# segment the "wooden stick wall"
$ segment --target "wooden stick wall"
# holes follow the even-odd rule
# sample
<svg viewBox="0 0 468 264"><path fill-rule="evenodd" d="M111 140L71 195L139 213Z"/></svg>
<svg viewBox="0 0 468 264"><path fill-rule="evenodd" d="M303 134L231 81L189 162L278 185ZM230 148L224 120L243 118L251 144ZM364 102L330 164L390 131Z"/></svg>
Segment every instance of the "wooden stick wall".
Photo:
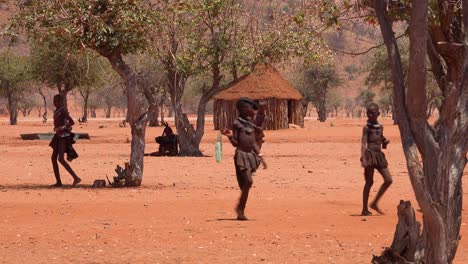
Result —
<svg viewBox="0 0 468 264"><path fill-rule="evenodd" d="M265 126L265 130L275 130L288 128L290 123L298 125L302 127L304 125L302 113L302 105L300 101L294 100L290 100L268 99L266 112L267 118ZM237 117L237 113L235 105L237 101L232 101L217 99L214 103L213 120L216 131L224 128L232 129L232 124Z"/></svg>

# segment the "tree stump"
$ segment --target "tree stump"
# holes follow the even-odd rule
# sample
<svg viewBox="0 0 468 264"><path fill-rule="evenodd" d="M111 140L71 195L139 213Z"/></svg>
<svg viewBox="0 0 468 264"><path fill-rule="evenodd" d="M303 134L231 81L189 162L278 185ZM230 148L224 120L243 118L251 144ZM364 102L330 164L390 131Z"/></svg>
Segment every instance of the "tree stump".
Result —
<svg viewBox="0 0 468 264"><path fill-rule="evenodd" d="M142 179L133 177L131 172L132 168L129 162L125 162L125 168L120 167L122 166L117 165L115 171L117 174L117 176L113 177L113 182L111 182L108 178L109 185L112 187L118 188L123 187L133 187L140 186L141 184L141 180Z"/></svg>
<svg viewBox="0 0 468 264"><path fill-rule="evenodd" d="M398 264L419 263L419 254L417 258L416 252L420 250L421 240L421 225L417 220L416 222L415 212L411 205L410 201L404 201L402 199L397 207L398 213L398 222L391 247L384 250L381 256L374 256L372 260L372 264Z"/></svg>

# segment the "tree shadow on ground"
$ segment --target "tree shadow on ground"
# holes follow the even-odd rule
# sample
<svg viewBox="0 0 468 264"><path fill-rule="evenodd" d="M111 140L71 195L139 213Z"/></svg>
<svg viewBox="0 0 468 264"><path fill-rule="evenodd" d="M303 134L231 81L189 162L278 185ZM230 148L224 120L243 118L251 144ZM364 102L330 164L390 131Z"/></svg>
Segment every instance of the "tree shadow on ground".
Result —
<svg viewBox="0 0 468 264"><path fill-rule="evenodd" d="M91 184L80 184L74 187L70 184L65 184L61 187L53 187L52 185L36 184L13 184L11 185L0 185L0 192L5 192L9 190L14 191L40 190L62 190L79 189L108 190L129 190L133 189L148 190L162 190L171 188L175 188L175 185L165 185L161 184L151 185L144 185L137 187L112 187L108 184L103 187L95 187Z"/></svg>
<svg viewBox="0 0 468 264"><path fill-rule="evenodd" d="M51 190L72 189L104 189L102 188L94 188L90 185L81 184L77 186L73 187L71 184L69 185L66 184L61 187L53 187L52 185L48 185L22 184L18 184L14 185L0 185L0 192L2 191L15 190Z"/></svg>

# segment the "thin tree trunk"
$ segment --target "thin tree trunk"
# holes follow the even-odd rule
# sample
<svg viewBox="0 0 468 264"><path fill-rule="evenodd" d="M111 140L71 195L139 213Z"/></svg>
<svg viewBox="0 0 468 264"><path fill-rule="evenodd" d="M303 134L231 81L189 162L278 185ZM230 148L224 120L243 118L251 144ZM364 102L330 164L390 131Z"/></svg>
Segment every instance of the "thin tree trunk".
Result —
<svg viewBox="0 0 468 264"><path fill-rule="evenodd" d="M164 103L165 99L164 98L161 102L160 107L160 115L161 123L163 124L165 123L164 112Z"/></svg>
<svg viewBox="0 0 468 264"><path fill-rule="evenodd" d="M112 109L112 105L108 104L107 106L106 104L105 117L105 118L109 119L111 116Z"/></svg>
<svg viewBox="0 0 468 264"><path fill-rule="evenodd" d="M8 103L9 119L9 124L12 125L17 125L18 111L18 106L16 98L14 98L14 96L13 92L8 92L7 99Z"/></svg>
<svg viewBox="0 0 468 264"><path fill-rule="evenodd" d="M196 136L195 134L196 142L196 146L200 154L199 146L204 134L205 124L206 107L208 103L213 97L213 96L222 91L228 88L227 86L221 87L220 85L222 78L220 70L218 66L214 65L212 68L213 77L212 84L211 88L203 93L200 99L197 114L197 119Z"/></svg>
<svg viewBox="0 0 468 264"><path fill-rule="evenodd" d="M174 117L174 108L172 104L169 106L168 113L168 117Z"/></svg>
<svg viewBox="0 0 468 264"><path fill-rule="evenodd" d="M311 102L307 99L303 98L301 102L302 106L302 112L304 119L307 115L309 102Z"/></svg>
<svg viewBox="0 0 468 264"><path fill-rule="evenodd" d="M67 112L68 110L68 103L67 98L68 92L72 90L72 86L71 88L70 84L66 84L65 86L64 84L64 88L63 90L61 86L58 86L58 91L61 97L62 101L62 106Z"/></svg>
<svg viewBox="0 0 468 264"><path fill-rule="evenodd" d="M234 82L238 81L239 77L238 79L238 69L237 65L233 62L232 64L231 71L232 77Z"/></svg>
<svg viewBox="0 0 468 264"><path fill-rule="evenodd" d="M23 117L27 117L28 113L28 109L25 107L20 107L19 109L21 112L23 116Z"/></svg>
<svg viewBox="0 0 468 264"><path fill-rule="evenodd" d="M80 91L81 97L82 95L83 103L83 114L81 120L82 123L87 123L88 113L88 107L89 95L90 95L89 91L85 91L85 92Z"/></svg>
<svg viewBox="0 0 468 264"><path fill-rule="evenodd" d="M97 117L96 108L95 106L94 106L90 108L90 112L91 118L96 118Z"/></svg>
<svg viewBox="0 0 468 264"><path fill-rule="evenodd" d="M147 114L142 107L144 103L140 98L138 77L124 61L120 54L112 54L107 57L112 66L120 76L124 79L127 92L126 92L128 104L128 110L127 121L131 127L131 136L132 136L129 168L129 172L132 179L131 182L126 183L127 186L140 186L143 178L144 160L145 136L147 121Z"/></svg>
<svg viewBox="0 0 468 264"><path fill-rule="evenodd" d="M149 105L148 110L148 125L151 127L156 127L160 126L159 119L159 105L161 100L163 96L159 94L163 86L159 86L159 81L156 82L153 80L148 72L139 75L141 84L143 87L143 93Z"/></svg>
<svg viewBox="0 0 468 264"><path fill-rule="evenodd" d="M324 101L320 101L317 106L316 109L317 109L318 119L321 122L325 122L327 118L326 110L325 106L325 102Z"/></svg>
<svg viewBox="0 0 468 264"><path fill-rule="evenodd" d="M43 123L46 123L47 121L48 110L47 105L47 101L44 93L43 93L41 88L39 88L39 93L41 96L43 100L44 113L42 115Z"/></svg>

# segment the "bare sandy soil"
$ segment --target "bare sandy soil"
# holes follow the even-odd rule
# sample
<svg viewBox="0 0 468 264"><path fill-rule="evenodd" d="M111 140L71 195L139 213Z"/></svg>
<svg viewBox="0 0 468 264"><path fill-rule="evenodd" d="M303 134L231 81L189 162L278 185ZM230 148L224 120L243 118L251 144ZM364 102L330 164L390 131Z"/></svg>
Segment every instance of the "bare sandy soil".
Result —
<svg viewBox="0 0 468 264"><path fill-rule="evenodd" d="M26 122L11 128L4 122L0 124L0 163L2 167L0 175L0 263L331 263L369 263L373 254L379 254L383 247L391 244L396 221L396 205L401 198L415 202L408 177L397 128L384 119L386 136L392 141L386 152L394 182L381 204L386 216L360 217L363 176L359 162L360 132L365 119L343 120L330 120L323 124L309 120L305 129L291 129L266 133L266 143L263 151L269 164L268 170L260 170L256 176L246 212L252 221L242 222L234 221L234 209L239 195L232 160L234 149L224 141L224 160L218 165L213 157L216 131L207 131L202 148L207 158L145 157L145 173L142 187L135 189L93 189L89 187L95 179L104 179L106 175L113 176L116 165L125 163L129 155L129 128L119 128L117 121L92 121L88 124L76 126L75 132L89 132L93 138L88 141L79 141L75 146L81 157L71 165L84 180L78 188L48 189L54 180L50 159L51 150L46 141L21 141L19 133L51 131L51 125L37 122ZM468 263L467 225L463 223L461 232L462 238L455 263ZM147 132L147 152L156 151L155 137L163 131L159 128L149 128ZM375 194L382 180L378 173L371 195ZM65 184L71 184L71 177L63 171L62 178Z"/></svg>

